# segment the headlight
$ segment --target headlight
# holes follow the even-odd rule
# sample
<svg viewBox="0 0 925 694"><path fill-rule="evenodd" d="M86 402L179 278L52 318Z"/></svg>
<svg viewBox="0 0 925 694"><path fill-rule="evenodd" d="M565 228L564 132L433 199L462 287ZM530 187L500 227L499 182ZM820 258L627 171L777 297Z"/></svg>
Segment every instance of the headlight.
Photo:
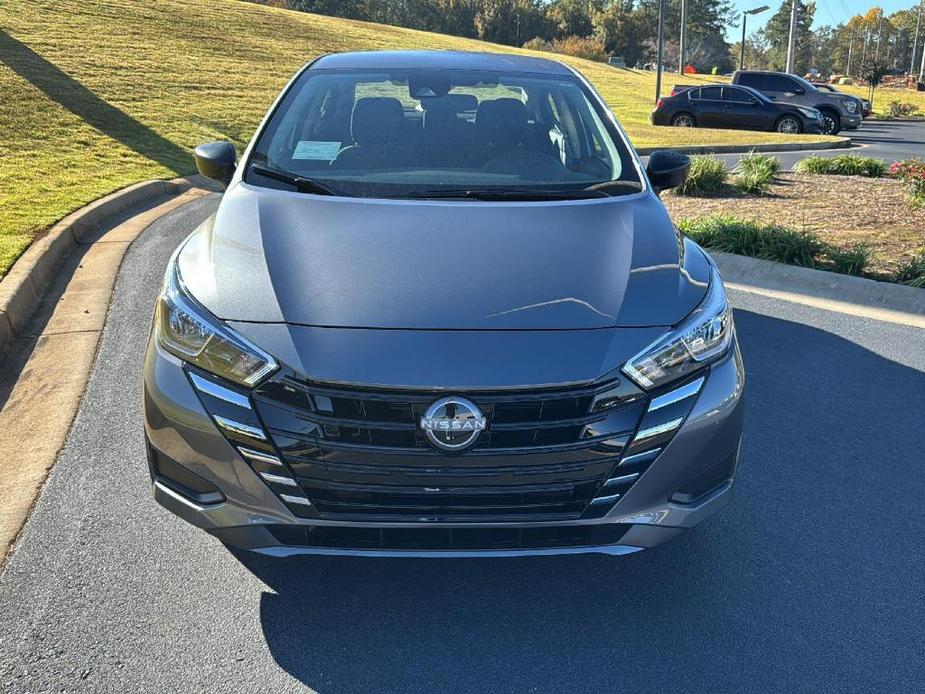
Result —
<svg viewBox="0 0 925 694"><path fill-rule="evenodd" d="M805 116L811 119L815 119L816 120L821 119L821 114L819 111L810 108L798 107L798 110Z"/></svg>
<svg viewBox="0 0 925 694"><path fill-rule="evenodd" d="M725 291L718 272L714 267L706 297L694 312L680 324L627 362L622 371L642 388L653 388L674 380L700 368L724 354L730 346L734 329L731 307L727 303Z"/></svg>
<svg viewBox="0 0 925 694"><path fill-rule="evenodd" d="M221 377L239 384L251 387L279 367L274 359L244 338L231 330L196 302L184 289L174 256L169 265L162 293L157 302L154 327L156 340L160 347L183 360Z"/></svg>
<svg viewBox="0 0 925 694"><path fill-rule="evenodd" d="M850 113L855 113L857 109L857 102L853 100L843 100L842 103L846 109Z"/></svg>

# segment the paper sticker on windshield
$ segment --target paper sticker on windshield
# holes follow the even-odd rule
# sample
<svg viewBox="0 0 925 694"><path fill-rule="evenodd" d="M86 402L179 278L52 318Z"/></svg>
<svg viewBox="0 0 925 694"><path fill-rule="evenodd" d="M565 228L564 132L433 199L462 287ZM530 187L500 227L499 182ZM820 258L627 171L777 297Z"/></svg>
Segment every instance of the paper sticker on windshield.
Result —
<svg viewBox="0 0 925 694"><path fill-rule="evenodd" d="M293 159L314 160L331 161L335 159L342 143L333 141L299 141L292 156Z"/></svg>

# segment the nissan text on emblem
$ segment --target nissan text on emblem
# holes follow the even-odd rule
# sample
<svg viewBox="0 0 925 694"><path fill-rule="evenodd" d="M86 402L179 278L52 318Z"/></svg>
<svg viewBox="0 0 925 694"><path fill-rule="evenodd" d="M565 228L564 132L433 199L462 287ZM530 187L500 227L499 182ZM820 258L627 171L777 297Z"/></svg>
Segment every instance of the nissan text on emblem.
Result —
<svg viewBox="0 0 925 694"><path fill-rule="evenodd" d="M464 398L452 396L439 399L428 407L421 419L421 428L434 446L445 451L461 451L474 444L480 434L486 427L487 422L486 418L475 404Z"/></svg>

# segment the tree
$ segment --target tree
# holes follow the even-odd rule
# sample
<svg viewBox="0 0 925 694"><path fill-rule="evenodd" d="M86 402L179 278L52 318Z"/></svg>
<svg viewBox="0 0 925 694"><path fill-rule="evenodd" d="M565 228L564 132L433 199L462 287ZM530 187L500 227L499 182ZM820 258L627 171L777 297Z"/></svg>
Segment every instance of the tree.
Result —
<svg viewBox="0 0 925 694"><path fill-rule="evenodd" d="M868 96L871 103L871 108L873 108L874 96L875 89L880 84L884 77L888 72L889 67L885 58L874 55L864 60L859 69L858 74L869 86Z"/></svg>
<svg viewBox="0 0 925 694"><path fill-rule="evenodd" d="M769 20L761 32L768 45L768 60L774 70L785 70L790 34L791 5L796 1L797 19L794 44L795 50L793 69L798 74L806 73L812 65L812 33L811 28L816 7L815 2L806 2L802 0L784 0L780 8Z"/></svg>
<svg viewBox="0 0 925 694"><path fill-rule="evenodd" d="M592 18L594 36L603 43L606 51L611 55L622 56L627 66L634 66L644 63L646 56L645 38L647 25L646 18L641 11L635 8L633 0L620 0L608 4Z"/></svg>
<svg viewBox="0 0 925 694"><path fill-rule="evenodd" d="M510 45L520 46L528 39L545 33L545 25L542 12L535 0L480 0L474 19L474 24L478 37L483 40Z"/></svg>

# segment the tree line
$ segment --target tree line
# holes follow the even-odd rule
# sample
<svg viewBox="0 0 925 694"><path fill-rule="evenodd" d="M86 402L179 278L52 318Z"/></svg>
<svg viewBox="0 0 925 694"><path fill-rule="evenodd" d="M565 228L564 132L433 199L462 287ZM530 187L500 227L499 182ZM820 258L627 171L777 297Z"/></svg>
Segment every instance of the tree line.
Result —
<svg viewBox="0 0 925 694"><path fill-rule="evenodd" d="M659 0L256 0L268 4L325 15L383 23L511 45L555 51L597 60L619 55L629 67L643 67L655 60ZM751 33L746 40L745 53L748 68L783 70L786 63L792 2L796 2L795 71L802 74L815 67L822 75L857 73L863 64L875 58L890 67L907 69L920 58L925 35L925 26L921 27L918 42L915 37L918 8L897 11L888 16L877 6L844 22L812 29L818 6L811 0L784 0L778 4L771 2L773 15L762 29ZM728 28L741 26L742 17L729 0L688 0L685 60L698 72L727 72L737 67L740 44L725 41ZM682 0L665 0L665 66L677 69L679 58ZM916 59L912 57L913 43L917 43Z"/></svg>

